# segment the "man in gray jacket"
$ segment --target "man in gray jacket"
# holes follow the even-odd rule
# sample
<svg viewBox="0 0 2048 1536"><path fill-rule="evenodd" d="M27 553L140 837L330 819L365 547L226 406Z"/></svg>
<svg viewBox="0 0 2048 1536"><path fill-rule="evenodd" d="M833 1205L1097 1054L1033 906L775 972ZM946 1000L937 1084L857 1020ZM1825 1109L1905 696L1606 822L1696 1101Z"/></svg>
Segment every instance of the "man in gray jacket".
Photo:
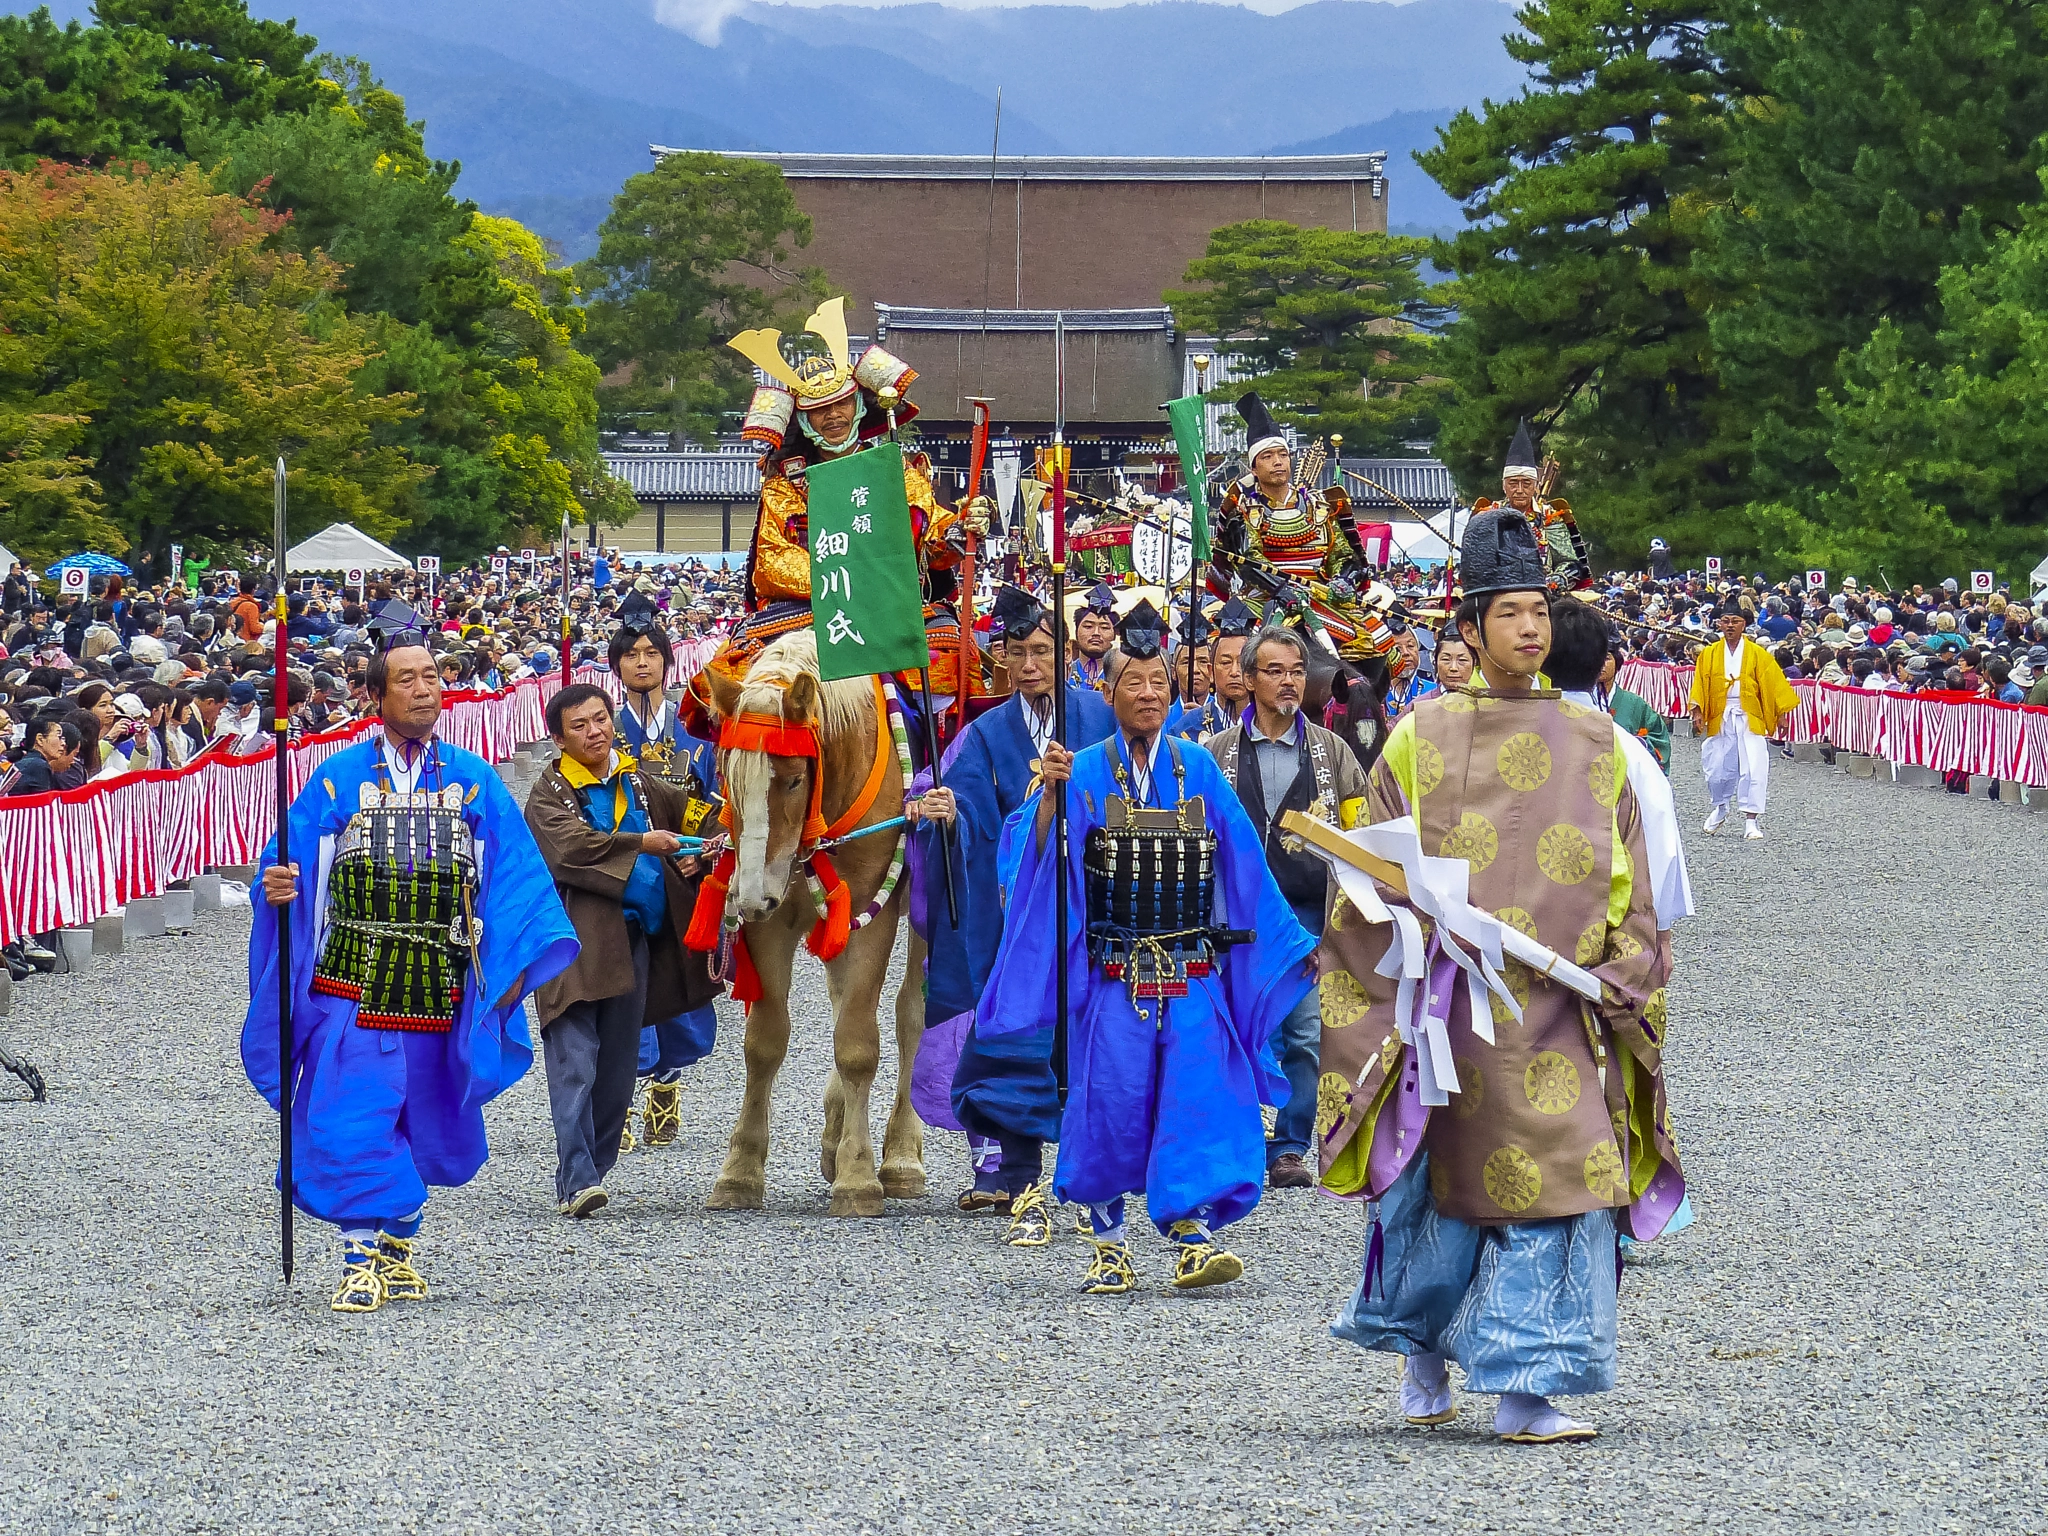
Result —
<svg viewBox="0 0 2048 1536"><path fill-rule="evenodd" d="M1268 625L1244 645L1242 670L1252 698L1247 718L1206 742L1260 834L1275 881L1304 928L1319 938L1323 931L1328 869L1317 856L1285 847L1279 823L1286 810L1299 810L1336 826L1354 826L1364 806L1367 781L1355 757L1336 734L1307 720L1300 708L1310 661L1309 643L1299 630ZM1311 990L1284 1021L1278 1046L1279 1065L1289 1084L1289 1101L1280 1109L1268 1153L1268 1181L1272 1188L1314 1187L1315 1174L1304 1162L1316 1114L1321 1026L1318 991Z"/></svg>

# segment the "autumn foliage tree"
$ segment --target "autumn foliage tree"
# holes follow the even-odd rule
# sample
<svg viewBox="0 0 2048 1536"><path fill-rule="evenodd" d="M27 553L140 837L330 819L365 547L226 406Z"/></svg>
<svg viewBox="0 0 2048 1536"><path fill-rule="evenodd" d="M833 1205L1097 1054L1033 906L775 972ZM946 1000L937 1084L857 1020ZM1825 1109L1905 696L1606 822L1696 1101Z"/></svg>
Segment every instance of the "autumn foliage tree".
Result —
<svg viewBox="0 0 2048 1536"><path fill-rule="evenodd" d="M276 214L214 188L197 166L156 173L138 164L93 171L48 163L30 172L0 172L0 434L0 529L17 552L42 557L90 543L114 552L265 538L270 527L272 465L281 453L288 461L294 532L349 520L376 536L398 531L391 507L429 471L380 438L415 410L407 395L365 393L355 383L371 349L365 328L335 301L339 270L328 258L275 249Z"/></svg>

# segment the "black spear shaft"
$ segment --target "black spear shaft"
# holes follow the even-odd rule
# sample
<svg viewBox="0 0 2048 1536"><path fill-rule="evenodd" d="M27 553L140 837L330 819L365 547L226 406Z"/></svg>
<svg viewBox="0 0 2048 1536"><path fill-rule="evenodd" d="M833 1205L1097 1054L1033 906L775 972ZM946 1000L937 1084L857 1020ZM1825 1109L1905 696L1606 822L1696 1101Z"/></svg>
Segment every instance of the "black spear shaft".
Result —
<svg viewBox="0 0 2048 1536"><path fill-rule="evenodd" d="M1066 724L1067 630L1065 611L1065 569L1066 547L1065 512L1067 472L1064 439L1064 313L1055 312L1055 414L1052 449L1052 477L1053 522L1051 542L1052 589L1055 632L1055 673L1053 737L1064 749L1067 744ZM1068 1097L1068 1023L1069 1001L1068 944L1068 813L1067 782L1054 783L1054 858L1056 959L1055 970L1056 1012L1051 1058L1058 1102L1063 1111Z"/></svg>
<svg viewBox="0 0 2048 1536"><path fill-rule="evenodd" d="M289 867L289 818L291 799L288 744L289 706L287 614L286 468L281 455L276 463L274 487L274 526L276 586L275 611L274 711L276 816L276 860L278 867ZM279 1042L279 1179L281 1199L281 1271L289 1285L294 1269L294 1180L292 1134L293 1102L293 977L290 907L273 906L277 931Z"/></svg>

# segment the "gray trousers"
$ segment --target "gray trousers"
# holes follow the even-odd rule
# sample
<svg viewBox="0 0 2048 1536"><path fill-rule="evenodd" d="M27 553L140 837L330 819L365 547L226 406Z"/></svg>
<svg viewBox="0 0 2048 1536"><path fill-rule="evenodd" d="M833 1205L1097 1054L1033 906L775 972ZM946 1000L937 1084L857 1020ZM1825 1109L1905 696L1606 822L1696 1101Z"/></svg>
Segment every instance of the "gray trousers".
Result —
<svg viewBox="0 0 2048 1536"><path fill-rule="evenodd" d="M648 980L648 951L645 939L634 925L631 932L634 981L632 991L599 1001L576 1003L542 1031L542 1042L550 1106L558 1152L556 1183L558 1204L578 1191L601 1183L616 1162L634 1091Z"/></svg>

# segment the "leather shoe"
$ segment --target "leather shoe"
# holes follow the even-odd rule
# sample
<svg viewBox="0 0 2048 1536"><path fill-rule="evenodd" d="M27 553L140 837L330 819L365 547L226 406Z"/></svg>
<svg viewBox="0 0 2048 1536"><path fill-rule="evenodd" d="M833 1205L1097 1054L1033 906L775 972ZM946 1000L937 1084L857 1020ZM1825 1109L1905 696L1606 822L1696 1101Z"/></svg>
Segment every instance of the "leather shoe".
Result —
<svg viewBox="0 0 2048 1536"><path fill-rule="evenodd" d="M1268 1185L1273 1188L1313 1188L1316 1182L1315 1176L1307 1169L1300 1154L1286 1153L1277 1157L1270 1166L1268 1172Z"/></svg>

